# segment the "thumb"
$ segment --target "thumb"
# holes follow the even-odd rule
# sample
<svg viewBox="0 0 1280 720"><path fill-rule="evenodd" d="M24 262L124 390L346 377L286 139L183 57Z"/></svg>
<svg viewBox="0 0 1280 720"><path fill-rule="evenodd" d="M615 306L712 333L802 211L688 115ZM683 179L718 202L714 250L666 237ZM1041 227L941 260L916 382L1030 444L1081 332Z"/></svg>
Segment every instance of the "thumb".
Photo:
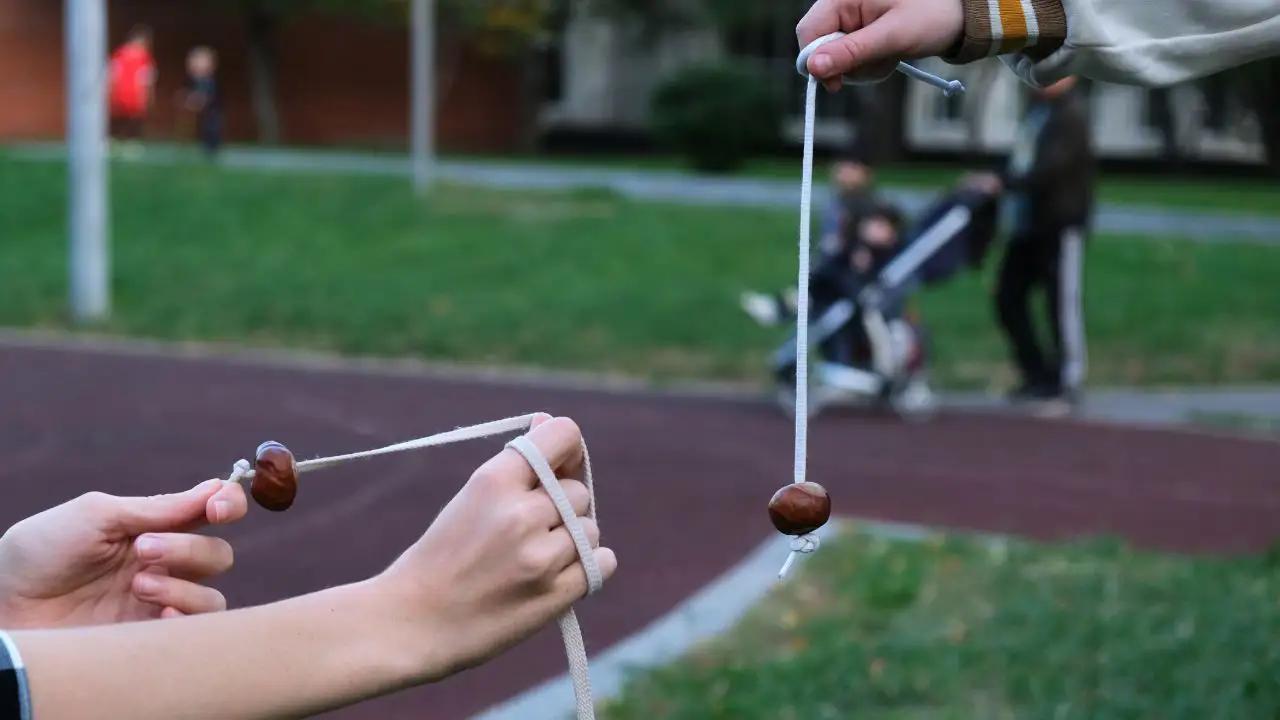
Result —
<svg viewBox="0 0 1280 720"><path fill-rule="evenodd" d="M155 532L189 532L206 524L206 504L222 485L223 480L213 479L204 482L185 492L144 497L126 497L116 498L116 507L110 522L114 530L132 536Z"/></svg>
<svg viewBox="0 0 1280 720"><path fill-rule="evenodd" d="M814 51L807 63L807 68L812 75L821 80L836 78L848 74L865 77L867 66L880 66L870 74L879 74L886 64L890 67L902 58L907 46L900 14L889 12L859 29L822 45Z"/></svg>

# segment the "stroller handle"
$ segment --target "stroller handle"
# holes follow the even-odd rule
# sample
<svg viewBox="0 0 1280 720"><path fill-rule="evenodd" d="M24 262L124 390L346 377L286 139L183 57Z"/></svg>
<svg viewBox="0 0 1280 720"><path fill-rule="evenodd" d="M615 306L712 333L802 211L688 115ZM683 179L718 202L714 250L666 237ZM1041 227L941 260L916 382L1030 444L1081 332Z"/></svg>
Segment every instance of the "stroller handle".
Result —
<svg viewBox="0 0 1280 720"><path fill-rule="evenodd" d="M967 204L959 204L950 209L947 213L913 242L884 268L878 276L878 283L883 290L890 291L897 288L940 248L968 225L973 213Z"/></svg>

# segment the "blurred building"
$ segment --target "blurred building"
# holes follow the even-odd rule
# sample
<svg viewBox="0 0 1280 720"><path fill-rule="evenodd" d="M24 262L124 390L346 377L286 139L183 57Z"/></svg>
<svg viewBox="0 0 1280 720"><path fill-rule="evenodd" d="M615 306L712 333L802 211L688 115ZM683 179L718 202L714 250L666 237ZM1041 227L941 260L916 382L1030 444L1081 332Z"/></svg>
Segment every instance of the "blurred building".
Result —
<svg viewBox="0 0 1280 720"><path fill-rule="evenodd" d="M690 63L725 57L754 66L764 80L795 101L785 131L792 141L799 142L804 81L795 70L794 24L809 0L772 0L733 29L690 28L660 32L647 43L636 43L634 29L615 20L584 14L581 3L550 35L539 64L509 60L479 51L451 32L437 39L439 143L447 151L497 153L514 151L538 136L594 137L593 144L645 143L650 93L666 76ZM261 32L240 4L217 0L111 0L109 43L114 49L135 22L152 26L160 69L157 105L146 132L155 139L190 137L193 130L177 111L176 94L184 79L184 54L197 43L212 46L221 58L220 79L226 100L228 139L236 143L259 139L264 101L276 112L281 143L398 150L407 146L410 111L408 33L403 24L318 14L291 16L272 29L270 47L254 40ZM948 156L1001 153L1009 147L1025 100L1019 81L993 61L957 68L940 62L926 63L933 71L964 79L972 92L952 100L917 82L894 82L883 88L854 88L819 100L818 144L830 146L848 142L876 125L875 145L901 155ZM1257 123L1219 79L1212 78L1159 95L1146 89L1100 84L1090 85L1097 146L1104 159L1157 160L1173 152L1188 161L1258 164L1266 157ZM65 80L62 8L65 0L3 0L0 9L0 141L61 139L65 126ZM270 67L270 83L264 86L262 68Z"/></svg>
<svg viewBox="0 0 1280 720"><path fill-rule="evenodd" d="M274 105L279 119L280 141L291 144L402 148L407 142L410 112L408 34L403 25L364 22L345 17L311 15L291 18L274 28L269 61L273 69ZM220 79L227 104L227 131L230 141L251 141L259 137L253 97L263 89L254 83L254 60L263 58L251 52L249 17L233 3L207 0L112 0L109 4L109 45L114 50L135 22L153 27L159 74L156 108L146 131L152 139L186 137L194 130L182 124L175 97L184 80L184 56L193 45L209 45L220 54ZM63 0L4 0L0 5L0 126L0 141L61 139L65 130L65 68L63 40ZM437 126L442 149L464 151L503 151L515 148L527 131L520 98L507 84L491 82L494 77L511 77L513 64L480 54L450 38L441 38L439 68L443 98Z"/></svg>
<svg viewBox="0 0 1280 720"><path fill-rule="evenodd" d="M921 63L929 71L969 81L979 91L955 98L946 98L931 88L915 83L907 85L904 143L913 150L962 152L969 148L972 135L980 152L1003 152L1011 146L1013 134L1027 98L1020 81L993 59L985 82L976 79L988 68L970 66L959 68L937 61ZM1186 160L1256 164L1265 162L1265 151L1255 114L1240 106L1221 78L1209 78L1201 82L1171 88L1168 93L1170 124L1178 154ZM1165 153L1165 140L1155 90L1094 82L1083 88L1089 95L1093 117L1095 144L1100 157L1116 159L1155 159ZM986 108L973 126L965 116L984 103Z"/></svg>
<svg viewBox="0 0 1280 720"><path fill-rule="evenodd" d="M785 131L792 141L799 142L804 81L794 69L796 51L794 23L807 5L791 0L777 0L774 18L726 32L703 29L664 32L652 44L631 43L628 32L617 21L584 15L572 16L551 49L554 92L545 97L541 120L545 132L629 135L645 132L649 93L666 75L687 63L730 56L737 62L751 63L780 91L797 100ZM866 90L852 89L835 96L821 95L818 111L817 143L834 144L849 141L859 133L860 108L871 102L899 104L887 118L901 130L896 145L905 152L940 156L973 153L1001 153L1009 148L1026 100L1020 81L994 60L958 68L939 61L922 63L932 72L965 80L971 92L951 100L921 83L903 83L902 91L869 98ZM1105 158L1120 160L1160 159L1167 151L1158 99L1169 102L1164 109L1174 136L1173 148L1187 161L1261 164L1266 156L1256 118L1237 102L1219 77L1200 82L1171 89L1165 99L1148 89L1099 83L1089 85L1098 153Z"/></svg>

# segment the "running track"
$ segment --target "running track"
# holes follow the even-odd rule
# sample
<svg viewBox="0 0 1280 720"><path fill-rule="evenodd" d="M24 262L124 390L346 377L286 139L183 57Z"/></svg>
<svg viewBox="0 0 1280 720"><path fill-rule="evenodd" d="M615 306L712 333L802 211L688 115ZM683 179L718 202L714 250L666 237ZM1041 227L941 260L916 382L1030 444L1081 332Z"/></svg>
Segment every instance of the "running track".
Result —
<svg viewBox="0 0 1280 720"><path fill-rule="evenodd" d="M740 559L771 533L764 508L770 494L790 478L792 428L765 403L567 390L383 375L292 370L228 362L0 347L0 468L5 483L0 526L91 489L126 495L173 491L224 473L265 439L278 439L303 457L371 447L462 425L537 410L572 416L585 428L599 482L600 516L605 540L620 555L621 571L604 592L579 608L592 654L640 629ZM947 415L920 427L853 413L822 417L811 430L811 476L830 487L839 512L883 519L1052 537L1083 533L1122 533L1143 544L1192 551L1241 551L1266 547L1280 532L1280 443L1096 424L1034 421L990 414ZM308 480L293 511L282 516L256 512L226 534L237 546L237 566L221 585L233 606L263 602L373 575L412 542L476 465L502 446L496 439L336 468ZM563 651L554 627L503 658L438 685L335 713L345 720L460 719L563 671Z"/></svg>

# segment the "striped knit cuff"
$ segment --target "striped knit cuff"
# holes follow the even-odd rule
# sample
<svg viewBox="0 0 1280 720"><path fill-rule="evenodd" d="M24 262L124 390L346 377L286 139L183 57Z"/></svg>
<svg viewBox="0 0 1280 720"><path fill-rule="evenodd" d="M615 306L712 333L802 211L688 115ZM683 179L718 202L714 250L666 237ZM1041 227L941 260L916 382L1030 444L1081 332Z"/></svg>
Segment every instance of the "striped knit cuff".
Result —
<svg viewBox="0 0 1280 720"><path fill-rule="evenodd" d="M963 36L942 59L950 64L962 64L997 55L1021 53L1036 61L1044 59L1062 46L1067 34L1066 19L1061 0L962 0L965 15Z"/></svg>

